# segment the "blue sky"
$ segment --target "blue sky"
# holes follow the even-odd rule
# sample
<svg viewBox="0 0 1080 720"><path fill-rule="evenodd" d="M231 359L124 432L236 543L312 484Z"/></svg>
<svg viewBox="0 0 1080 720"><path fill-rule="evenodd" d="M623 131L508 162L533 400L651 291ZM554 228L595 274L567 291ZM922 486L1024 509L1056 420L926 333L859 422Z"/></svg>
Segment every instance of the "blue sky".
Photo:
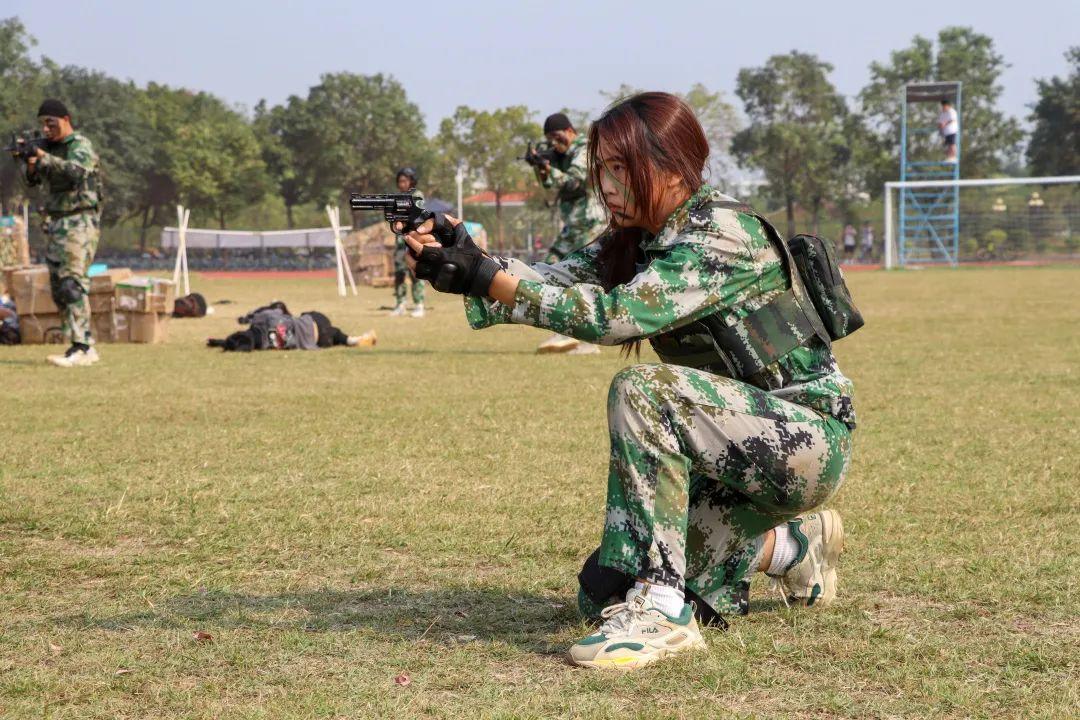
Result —
<svg viewBox="0 0 1080 720"><path fill-rule="evenodd" d="M1064 73L1066 47L1080 43L1080 1L1050 0L1021 4L987 0L908 1L887 3L819 0L815 2L642 2L635 0L516 2L339 1L311 0L305 3L189 0L185 2L113 0L64 4L2 0L0 18L17 14L40 43L35 50L61 63L83 65L143 84L150 80L207 91L250 108L262 97L273 103L306 91L323 72L391 73L402 82L432 128L459 104L488 108L524 103L543 115L564 105L596 112L604 103L598 92L625 83L650 89L685 90L696 82L726 91L732 101L737 69L761 64L769 55L794 49L812 52L836 66L832 78L841 91L852 96L868 81L868 64L909 43L916 33L932 37L946 24L969 25L990 36L1011 67L1004 73L1002 109L1022 119L1035 98L1034 78Z"/></svg>

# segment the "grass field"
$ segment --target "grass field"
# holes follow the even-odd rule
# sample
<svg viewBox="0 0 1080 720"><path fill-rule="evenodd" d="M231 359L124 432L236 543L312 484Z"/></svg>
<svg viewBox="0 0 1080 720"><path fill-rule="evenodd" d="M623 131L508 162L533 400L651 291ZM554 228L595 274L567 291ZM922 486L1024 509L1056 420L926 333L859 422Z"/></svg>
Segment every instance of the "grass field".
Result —
<svg viewBox="0 0 1080 720"><path fill-rule="evenodd" d="M835 503L849 531L838 603L822 613L786 609L759 579L753 587L751 613L725 633L708 631L709 652L627 675L580 671L565 665L560 653L586 629L575 617L576 572L600 537L606 468L605 398L609 379L626 361L610 348L598 357L539 357L531 354L542 333L517 327L470 332L456 300L439 296L426 320L386 318L387 289L339 301L330 280L195 280L210 300L233 299L209 319L174 321L166 346L103 346L100 365L68 372L45 366L42 347L0 348L0 375L6 404L0 425L0 718L720 717L1076 717L1080 702L1080 492L1080 268L1000 269L854 273L849 282L869 321L866 328L836 347L843 367L856 383L859 419L853 468ZM236 314L276 297L296 311L319 308L347 330L378 329L377 349L232 355L202 348L204 337L231 332Z"/></svg>

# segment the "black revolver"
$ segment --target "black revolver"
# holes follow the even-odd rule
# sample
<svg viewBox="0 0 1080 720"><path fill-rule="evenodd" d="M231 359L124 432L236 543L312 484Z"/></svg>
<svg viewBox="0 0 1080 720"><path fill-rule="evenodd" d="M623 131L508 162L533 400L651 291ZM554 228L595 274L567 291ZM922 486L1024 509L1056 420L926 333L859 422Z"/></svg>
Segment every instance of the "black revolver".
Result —
<svg viewBox="0 0 1080 720"><path fill-rule="evenodd" d="M409 193L389 194L367 194L351 193L350 198L350 206L353 211L381 211L395 233L405 233L415 229L425 221L433 217L433 213L424 209L423 199L416 197Z"/></svg>
<svg viewBox="0 0 1080 720"><path fill-rule="evenodd" d="M18 159L27 160L35 155L38 148L44 149L48 141L40 132L27 130L19 133L13 134L11 143L2 149Z"/></svg>

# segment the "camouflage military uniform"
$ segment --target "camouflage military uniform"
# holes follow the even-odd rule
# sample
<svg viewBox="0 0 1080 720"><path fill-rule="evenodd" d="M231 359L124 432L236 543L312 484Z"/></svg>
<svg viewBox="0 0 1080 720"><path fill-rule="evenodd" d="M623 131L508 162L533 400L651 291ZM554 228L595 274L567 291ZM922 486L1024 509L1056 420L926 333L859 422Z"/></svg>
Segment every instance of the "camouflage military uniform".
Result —
<svg viewBox="0 0 1080 720"><path fill-rule="evenodd" d="M515 261L502 261L508 272L521 278L513 308L487 299L466 299L467 318L475 329L509 321L541 327L591 342L614 344L648 338L665 363L633 365L616 374L608 395L608 417L611 447L606 517L599 564L660 584L690 588L718 611L738 611L738 586L752 570L767 530L827 500L840 486L850 459L853 418L851 383L839 370L828 346L815 337L754 376L755 385L733 379L715 351L674 353L673 344L694 345L683 333L694 321L716 314L729 326L782 294L789 284L781 260L757 217L709 205L732 200L706 185L671 215L662 231L641 244L645 259L632 280L607 292L600 286L595 264L597 243L579 250L557 264L528 267Z"/></svg>
<svg viewBox="0 0 1080 720"><path fill-rule="evenodd" d="M98 158L89 140L77 131L58 143L49 143L46 155L37 161L35 170L24 177L28 185L37 185L44 181L48 188L48 197L45 204L47 241L45 256L54 298L61 308L64 334L74 343L91 344L91 335L88 270L98 246L100 221L100 203L98 182L99 168ZM64 294L62 282L69 277L82 292L76 300Z"/></svg>
<svg viewBox="0 0 1080 720"><path fill-rule="evenodd" d="M407 268L406 261L407 245L405 241L405 235L395 235L394 262L394 286L395 306L404 305L406 294L405 282L407 277L411 285L411 292L413 303L418 307L423 306L425 285L424 281L417 279L412 271ZM414 187L409 193L423 201L424 195Z"/></svg>
<svg viewBox="0 0 1080 720"><path fill-rule="evenodd" d="M578 134L565 154L556 156L550 167L546 178L540 181L545 188L557 187L557 200L562 227L559 235L549 250L545 262L550 264L558 261L592 241L601 231L606 221L602 207L588 186L586 137Z"/></svg>

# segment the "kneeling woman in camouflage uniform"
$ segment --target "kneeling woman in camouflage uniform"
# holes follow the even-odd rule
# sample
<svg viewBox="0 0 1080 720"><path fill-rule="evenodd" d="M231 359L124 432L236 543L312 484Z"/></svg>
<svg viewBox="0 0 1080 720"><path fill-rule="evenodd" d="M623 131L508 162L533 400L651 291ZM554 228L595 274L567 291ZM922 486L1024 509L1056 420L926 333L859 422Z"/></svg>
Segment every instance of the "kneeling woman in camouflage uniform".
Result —
<svg viewBox="0 0 1080 720"><path fill-rule="evenodd" d="M635 348L646 338L664 362L632 365L616 374L607 397L611 446L606 517L601 547L582 575L582 612L603 617L603 625L569 649L570 661L582 666L634 668L684 650L705 647L690 599L696 602L701 617L716 618L719 611L745 612L747 579L758 570L773 576L793 603L822 606L833 600L844 529L835 510L817 510L840 486L850 459L852 384L839 370L826 339L797 329L801 324L786 316L806 296L773 229L751 210L702 182L709 145L689 106L670 94L646 92L615 104L590 128L590 175L611 217L606 235L554 264L526 265L484 256L452 220L423 227L408 238L417 275L433 279L437 289L465 294L468 320L475 329L502 323L528 324L590 342Z"/></svg>

